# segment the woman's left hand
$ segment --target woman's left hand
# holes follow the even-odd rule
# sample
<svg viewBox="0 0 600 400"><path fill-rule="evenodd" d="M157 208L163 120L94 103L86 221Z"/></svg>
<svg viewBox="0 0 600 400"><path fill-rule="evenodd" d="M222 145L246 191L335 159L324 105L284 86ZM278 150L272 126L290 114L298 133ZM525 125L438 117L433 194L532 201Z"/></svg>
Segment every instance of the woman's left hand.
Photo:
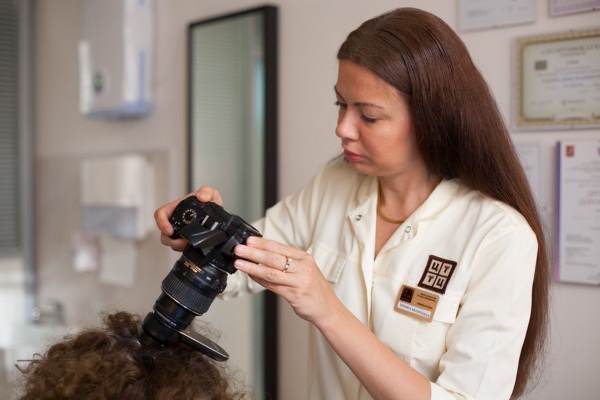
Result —
<svg viewBox="0 0 600 400"><path fill-rule="evenodd" d="M244 245L239 245L235 247L234 251L237 256L243 258L235 261L234 265L237 269L246 273L260 285L284 298L291 306L298 316L316 325L324 319L332 315L331 310L340 304L338 298L309 253L277 242L258 237L249 237Z"/></svg>

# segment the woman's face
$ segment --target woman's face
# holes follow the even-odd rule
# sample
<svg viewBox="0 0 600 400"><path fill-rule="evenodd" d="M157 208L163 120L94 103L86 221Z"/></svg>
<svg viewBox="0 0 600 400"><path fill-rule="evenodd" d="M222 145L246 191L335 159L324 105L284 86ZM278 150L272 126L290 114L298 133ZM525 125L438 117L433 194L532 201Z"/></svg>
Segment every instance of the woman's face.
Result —
<svg viewBox="0 0 600 400"><path fill-rule="evenodd" d="M364 67L347 60L342 60L339 64L338 78L335 89L339 109L336 135L341 138L345 156L357 172L382 177L394 177L424 168L424 164L418 152L408 107L400 92Z"/></svg>

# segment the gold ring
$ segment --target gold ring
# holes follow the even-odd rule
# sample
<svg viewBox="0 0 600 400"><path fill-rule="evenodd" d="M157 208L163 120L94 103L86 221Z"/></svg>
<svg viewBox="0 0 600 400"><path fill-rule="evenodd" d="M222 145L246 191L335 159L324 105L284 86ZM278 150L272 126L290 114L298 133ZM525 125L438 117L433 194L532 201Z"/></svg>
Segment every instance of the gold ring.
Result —
<svg viewBox="0 0 600 400"><path fill-rule="evenodd" d="M282 272L287 273L292 261L293 261L292 258L288 257L287 256L287 260L285 265L283 269L282 268Z"/></svg>

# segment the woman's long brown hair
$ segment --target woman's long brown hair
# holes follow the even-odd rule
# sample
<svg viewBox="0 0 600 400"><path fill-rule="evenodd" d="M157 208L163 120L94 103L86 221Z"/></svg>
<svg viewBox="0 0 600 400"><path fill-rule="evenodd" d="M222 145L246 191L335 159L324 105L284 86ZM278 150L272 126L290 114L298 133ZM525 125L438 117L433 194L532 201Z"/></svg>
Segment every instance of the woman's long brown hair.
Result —
<svg viewBox="0 0 600 400"><path fill-rule="evenodd" d="M465 45L452 29L438 17L424 11L412 8L400 8L367 21L349 35L338 52L338 60L349 60L367 68L398 90L408 102L420 154L431 172L446 179L458 178L461 182L486 195L510 205L522 214L536 235L539 247L532 293L532 307L530 320L520 357L513 398L525 393L528 384L534 380L536 368L544 353L547 333L549 300L549 263L543 228L533 195L496 102L485 80L473 62Z"/></svg>

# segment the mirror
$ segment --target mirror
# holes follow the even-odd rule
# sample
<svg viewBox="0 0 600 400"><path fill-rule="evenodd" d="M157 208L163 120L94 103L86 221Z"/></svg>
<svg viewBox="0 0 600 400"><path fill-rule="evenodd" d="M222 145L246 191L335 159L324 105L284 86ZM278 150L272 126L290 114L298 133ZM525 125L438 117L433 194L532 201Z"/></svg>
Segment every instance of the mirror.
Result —
<svg viewBox="0 0 600 400"><path fill-rule="evenodd" d="M196 189L202 184L208 184L218 188L226 202L226 209L251 221L259 218L263 215L266 203L273 200L269 198L275 182L269 171L274 171L276 130L275 101L275 76L274 19L276 15L275 7L263 7L193 23L190 27L189 92L189 166L190 189Z"/></svg>
<svg viewBox="0 0 600 400"><path fill-rule="evenodd" d="M276 45L277 7L265 6L194 22L189 25L188 38L189 67L188 71L189 139L188 145L189 189L194 190L203 185L209 185L218 189L224 200L226 209L250 222L260 218L266 209L276 202L277 162L277 49ZM254 300L250 327L253 337L253 366L248 367L255 372L254 385L261 397L277 397L277 304L274 294L266 292L251 300L247 298L232 311L237 313ZM216 310L215 303L206 316L216 322L217 328L229 337L233 332L225 332L228 321L221 321L215 313L233 315L223 308ZM245 326L238 326L235 330L244 331ZM235 362L235 354L230 350L231 359ZM247 336L248 331L240 333Z"/></svg>

